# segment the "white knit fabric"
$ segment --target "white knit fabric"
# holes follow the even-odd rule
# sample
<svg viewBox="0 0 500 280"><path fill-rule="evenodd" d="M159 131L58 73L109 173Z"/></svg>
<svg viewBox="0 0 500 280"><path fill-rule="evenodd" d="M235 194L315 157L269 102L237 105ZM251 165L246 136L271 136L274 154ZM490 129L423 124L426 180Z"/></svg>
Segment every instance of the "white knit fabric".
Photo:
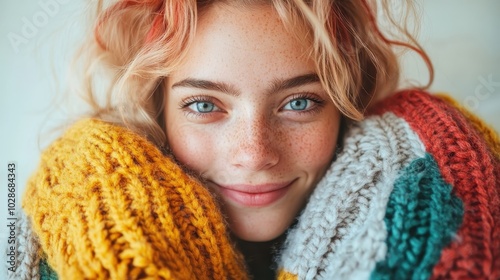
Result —
<svg viewBox="0 0 500 280"><path fill-rule="evenodd" d="M8 279L17 280L23 280L40 279L39 270L39 263L40 259L39 250L40 246L38 241L31 229L30 223L28 218L23 211L19 211L19 212L16 224L17 225L16 232L16 241L17 251L16 268L15 272L7 271Z"/></svg>
<svg viewBox="0 0 500 280"><path fill-rule="evenodd" d="M349 128L344 141L344 147L314 191L299 218L297 225L289 232L279 262L280 268L297 275L299 279L368 279L377 262L383 260L386 254L385 240L387 235L384 219L387 202L400 171L412 161L425 155L425 147L405 121L390 113L380 116L372 116L356 124Z"/></svg>

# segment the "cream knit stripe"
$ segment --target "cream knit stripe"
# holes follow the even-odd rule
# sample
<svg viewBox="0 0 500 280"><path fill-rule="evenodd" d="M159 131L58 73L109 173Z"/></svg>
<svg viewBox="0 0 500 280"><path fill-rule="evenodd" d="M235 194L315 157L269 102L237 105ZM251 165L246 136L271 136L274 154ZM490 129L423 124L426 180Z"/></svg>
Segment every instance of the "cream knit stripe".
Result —
<svg viewBox="0 0 500 280"><path fill-rule="evenodd" d="M297 226L290 230L280 260L280 268L297 275L299 279L368 279L377 261L385 259L386 249L385 241L387 234L384 221L386 205L395 181L401 170L413 160L425 156L425 149L422 143L405 121L390 113L379 116L372 116L350 128L347 133L342 150L314 191L306 207L300 216Z"/></svg>
<svg viewBox="0 0 500 280"><path fill-rule="evenodd" d="M388 200L392 191L395 180L400 177L401 171L415 159L425 156L425 148L423 144L405 121L389 113L382 116L377 126L370 127L372 131L367 132L367 136L378 139L380 147L374 157L378 161L373 167L380 174L374 174L375 181L371 181L360 190L360 198L367 198L366 204L362 199L358 199L362 206L358 206L360 211L354 219L357 222L339 246L330 248L329 255L323 258L322 267L326 267L324 274L328 280L330 275L336 275L344 279L353 279L368 278L375 266L377 260L385 258L386 252L386 239L387 233L384 219ZM371 154L366 154L361 157L372 163ZM328 263L331 259L340 261Z"/></svg>
<svg viewBox="0 0 500 280"><path fill-rule="evenodd" d="M377 126L370 127L373 131L366 134L379 140L380 147L374 157L378 162L370 168L378 170L379 174L374 174L375 181L371 181L360 190L360 198L366 198L366 200L358 199L360 212L352 219L358 222L351 227L350 232L343 237L343 241L337 246L330 246L329 254L322 259L322 267L326 267L324 274L327 280L332 274L344 279L353 279L368 278L375 265L376 261L384 258L386 253L386 231L384 219L387 203L395 181L402 169L417 157L425 156L424 146L410 128L405 121L390 114L382 117L379 123L380 131ZM370 153L362 156L361 162L365 158L371 164ZM330 264L328 260L335 260ZM364 190L368 195L364 196Z"/></svg>
<svg viewBox="0 0 500 280"><path fill-rule="evenodd" d="M36 237L32 232L29 220L22 210L19 211L16 223L17 226L16 231L16 249L17 253L16 260L16 268L15 272L7 271L8 279L16 280L23 279L34 279L38 280L40 277L39 273L40 251L40 246Z"/></svg>

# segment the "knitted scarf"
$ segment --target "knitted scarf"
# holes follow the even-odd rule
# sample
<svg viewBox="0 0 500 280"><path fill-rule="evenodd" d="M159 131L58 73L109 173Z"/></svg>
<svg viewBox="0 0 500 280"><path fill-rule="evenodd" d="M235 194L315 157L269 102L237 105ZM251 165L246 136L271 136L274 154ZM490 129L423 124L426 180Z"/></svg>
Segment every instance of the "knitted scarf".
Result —
<svg viewBox="0 0 500 280"><path fill-rule="evenodd" d="M278 279L500 279L500 143L496 135L472 115L449 104L454 101L444 97L440 99L423 92L409 91L397 94L378 105L365 120L350 125L343 141L343 148L313 192L294 227L289 230L278 260ZM248 279L242 256L235 249L228 235L224 219L210 193L144 138L124 128L93 119L79 121L43 153L39 169L29 181L23 201L22 227L18 227L18 264L16 272L8 275L13 279L134 279L138 278L173 279Z"/></svg>

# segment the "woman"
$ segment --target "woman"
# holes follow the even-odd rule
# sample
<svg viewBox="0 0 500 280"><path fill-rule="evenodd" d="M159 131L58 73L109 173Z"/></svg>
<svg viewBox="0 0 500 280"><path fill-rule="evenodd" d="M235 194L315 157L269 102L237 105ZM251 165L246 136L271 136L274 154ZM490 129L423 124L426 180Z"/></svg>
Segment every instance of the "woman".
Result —
<svg viewBox="0 0 500 280"><path fill-rule="evenodd" d="M375 4L370 1L150 1L119 1L100 11L93 36L85 48L86 91L95 108L91 117L78 122L44 152L39 168L28 184L24 198L23 235L33 250L20 251L18 277L39 277L122 279L148 278L183 279L275 279L452 278L497 279L500 275L499 140L477 119L453 105L453 100L432 96L418 89L397 90L399 70L393 48L400 45L417 51L433 70L425 54L406 32L411 44L390 40L379 31L375 18ZM94 65L102 65L111 81L106 104L99 105L94 86ZM384 2L382 8L387 12L389 4Z"/></svg>

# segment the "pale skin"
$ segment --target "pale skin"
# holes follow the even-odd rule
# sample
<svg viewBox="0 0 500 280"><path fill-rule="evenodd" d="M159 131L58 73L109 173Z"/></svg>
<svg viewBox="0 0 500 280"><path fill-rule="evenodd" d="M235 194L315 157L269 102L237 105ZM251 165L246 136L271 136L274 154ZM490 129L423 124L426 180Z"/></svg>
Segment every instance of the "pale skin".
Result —
<svg viewBox="0 0 500 280"><path fill-rule="evenodd" d="M340 123L340 114L329 98L316 75L315 63L307 55L307 48L288 32L272 8L267 6L237 7L222 5L214 5L200 15L193 44L188 50L184 63L168 77L165 104L166 131L170 147L175 157L182 163L202 176L211 190L220 197L233 234L245 241L269 241L281 235L292 223L330 164L334 155Z"/></svg>

